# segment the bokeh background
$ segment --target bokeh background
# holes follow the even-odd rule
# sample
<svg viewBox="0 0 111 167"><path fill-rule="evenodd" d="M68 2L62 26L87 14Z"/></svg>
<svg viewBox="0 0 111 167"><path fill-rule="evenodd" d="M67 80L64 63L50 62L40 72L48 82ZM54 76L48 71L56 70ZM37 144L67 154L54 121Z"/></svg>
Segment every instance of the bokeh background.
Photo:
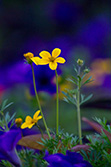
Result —
<svg viewBox="0 0 111 167"><path fill-rule="evenodd" d="M38 109L37 106L34 94L32 79L32 74L30 65L24 64L24 60L23 53L32 52L36 56L38 56L40 51L45 50L50 52L55 48L60 48L62 51L60 55L66 59L66 64L58 66L60 98L60 127L71 133L77 133L77 129L76 108L72 105L66 103L62 100L63 96L61 92L66 88L71 89L75 87L65 80L72 75L74 75L73 64L75 64L78 58L84 59L85 66L90 68L90 74L95 81L83 87L82 93L88 94L93 93L93 98L81 107L81 115L90 118L97 116L101 118L106 117L110 123L111 121L111 45L111 19L110 1L98 0L46 0L9 0L11 1L0 0L0 102L7 98L9 102L13 101L15 103L9 109L10 112L16 112L16 116L24 119L27 114L33 115L34 112ZM34 65L37 87L44 113L46 117L49 127L54 128L55 126L56 97L55 72L50 70L48 66L36 66ZM82 122L83 129L89 128ZM40 121L41 126L43 126L42 121Z"/></svg>

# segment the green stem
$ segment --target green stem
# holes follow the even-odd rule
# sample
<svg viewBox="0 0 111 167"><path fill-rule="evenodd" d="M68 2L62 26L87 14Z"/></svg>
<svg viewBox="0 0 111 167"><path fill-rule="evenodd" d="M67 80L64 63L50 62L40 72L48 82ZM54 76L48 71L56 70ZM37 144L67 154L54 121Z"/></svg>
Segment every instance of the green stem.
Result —
<svg viewBox="0 0 111 167"><path fill-rule="evenodd" d="M39 125L37 123L37 126L41 133L42 138L44 138L42 129L41 129Z"/></svg>
<svg viewBox="0 0 111 167"><path fill-rule="evenodd" d="M39 108L40 109L43 121L45 127L48 135L49 137L50 138L51 138L47 125L44 117L40 103L37 91L36 86L35 77L33 65L31 63L32 71L33 79L34 89L36 97L36 98Z"/></svg>
<svg viewBox="0 0 111 167"><path fill-rule="evenodd" d="M57 71L55 69L56 79L56 100L57 98L56 105L56 132L58 136L59 121L59 102L58 89L58 78Z"/></svg>
<svg viewBox="0 0 111 167"><path fill-rule="evenodd" d="M78 88L77 95L77 112L78 126L78 132L79 136L80 144L82 144L82 134L81 121L80 107L80 82L78 78L78 85L77 90ZM78 67L78 74L80 77L80 67Z"/></svg>
<svg viewBox="0 0 111 167"><path fill-rule="evenodd" d="M82 144L82 136L81 125L81 121L80 108L80 90L78 88L77 97L77 112L78 126L78 130L79 136L80 144Z"/></svg>

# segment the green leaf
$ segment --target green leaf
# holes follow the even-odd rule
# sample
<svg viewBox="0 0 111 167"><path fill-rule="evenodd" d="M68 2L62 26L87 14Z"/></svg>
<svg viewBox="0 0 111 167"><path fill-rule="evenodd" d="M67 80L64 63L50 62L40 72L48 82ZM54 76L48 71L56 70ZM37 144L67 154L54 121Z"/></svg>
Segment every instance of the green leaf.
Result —
<svg viewBox="0 0 111 167"><path fill-rule="evenodd" d="M80 105L84 103L90 99L92 98L93 94L91 94L87 97L82 101L81 101Z"/></svg>
<svg viewBox="0 0 111 167"><path fill-rule="evenodd" d="M85 95L81 94L81 103L84 99Z"/></svg>
<svg viewBox="0 0 111 167"><path fill-rule="evenodd" d="M1 107L1 111L3 111L5 106L6 106L6 104L8 100L7 98L6 100L4 100Z"/></svg>
<svg viewBox="0 0 111 167"><path fill-rule="evenodd" d="M69 81L77 85L77 82L76 81L69 78L66 80Z"/></svg>
<svg viewBox="0 0 111 167"><path fill-rule="evenodd" d="M74 70L77 74L78 73L77 69L75 65L72 66L74 66Z"/></svg>
<svg viewBox="0 0 111 167"><path fill-rule="evenodd" d="M14 103L12 102L10 102L10 103L6 105L6 104L8 100L7 98L5 101L4 99L4 102L2 104L1 111L3 111L11 105Z"/></svg>
<svg viewBox="0 0 111 167"><path fill-rule="evenodd" d="M91 80L92 76L90 76L82 85L82 86L86 84L94 81L95 80Z"/></svg>
<svg viewBox="0 0 111 167"><path fill-rule="evenodd" d="M63 101L64 101L68 103L69 103L69 102L65 96L63 99Z"/></svg>
<svg viewBox="0 0 111 167"><path fill-rule="evenodd" d="M75 98L70 96L68 93L62 91L62 93L68 98L64 98L65 101L72 104L76 105L76 99Z"/></svg>
<svg viewBox="0 0 111 167"><path fill-rule="evenodd" d="M82 75L84 76L81 77L82 80L86 75L86 73Z"/></svg>
<svg viewBox="0 0 111 167"><path fill-rule="evenodd" d="M73 80L78 81L78 79L76 77L72 76Z"/></svg>
<svg viewBox="0 0 111 167"><path fill-rule="evenodd" d="M10 102L9 104L4 107L4 110L13 104L13 102Z"/></svg>
<svg viewBox="0 0 111 167"><path fill-rule="evenodd" d="M79 82L81 82L81 78L78 74L77 78L78 76Z"/></svg>

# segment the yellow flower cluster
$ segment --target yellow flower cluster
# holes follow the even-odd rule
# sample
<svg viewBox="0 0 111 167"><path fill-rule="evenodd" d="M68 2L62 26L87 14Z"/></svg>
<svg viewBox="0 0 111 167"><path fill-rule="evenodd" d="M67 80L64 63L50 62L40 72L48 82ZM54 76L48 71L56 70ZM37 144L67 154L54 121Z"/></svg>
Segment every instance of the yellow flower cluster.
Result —
<svg viewBox="0 0 111 167"><path fill-rule="evenodd" d="M40 57L34 57L33 53L27 52L29 53L24 54L24 56L26 59L30 59L31 60L37 65L44 65L49 64L49 68L52 70L56 70L57 69L57 65L59 65L56 63L60 63L64 64L65 63L65 59L61 57L57 57L60 55L61 51L61 49L57 48L55 48L52 52L52 54L51 54L47 51L41 51L39 54Z"/></svg>

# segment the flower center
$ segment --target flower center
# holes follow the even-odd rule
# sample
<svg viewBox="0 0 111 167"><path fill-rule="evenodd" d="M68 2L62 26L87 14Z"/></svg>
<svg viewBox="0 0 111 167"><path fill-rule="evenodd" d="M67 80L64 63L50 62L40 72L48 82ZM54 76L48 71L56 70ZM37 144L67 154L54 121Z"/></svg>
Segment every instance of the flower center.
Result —
<svg viewBox="0 0 111 167"><path fill-rule="evenodd" d="M31 123L36 123L38 121L36 119L32 119Z"/></svg>
<svg viewBox="0 0 111 167"><path fill-rule="evenodd" d="M54 62L55 58L54 57L50 57L52 58L49 58L51 62Z"/></svg>

